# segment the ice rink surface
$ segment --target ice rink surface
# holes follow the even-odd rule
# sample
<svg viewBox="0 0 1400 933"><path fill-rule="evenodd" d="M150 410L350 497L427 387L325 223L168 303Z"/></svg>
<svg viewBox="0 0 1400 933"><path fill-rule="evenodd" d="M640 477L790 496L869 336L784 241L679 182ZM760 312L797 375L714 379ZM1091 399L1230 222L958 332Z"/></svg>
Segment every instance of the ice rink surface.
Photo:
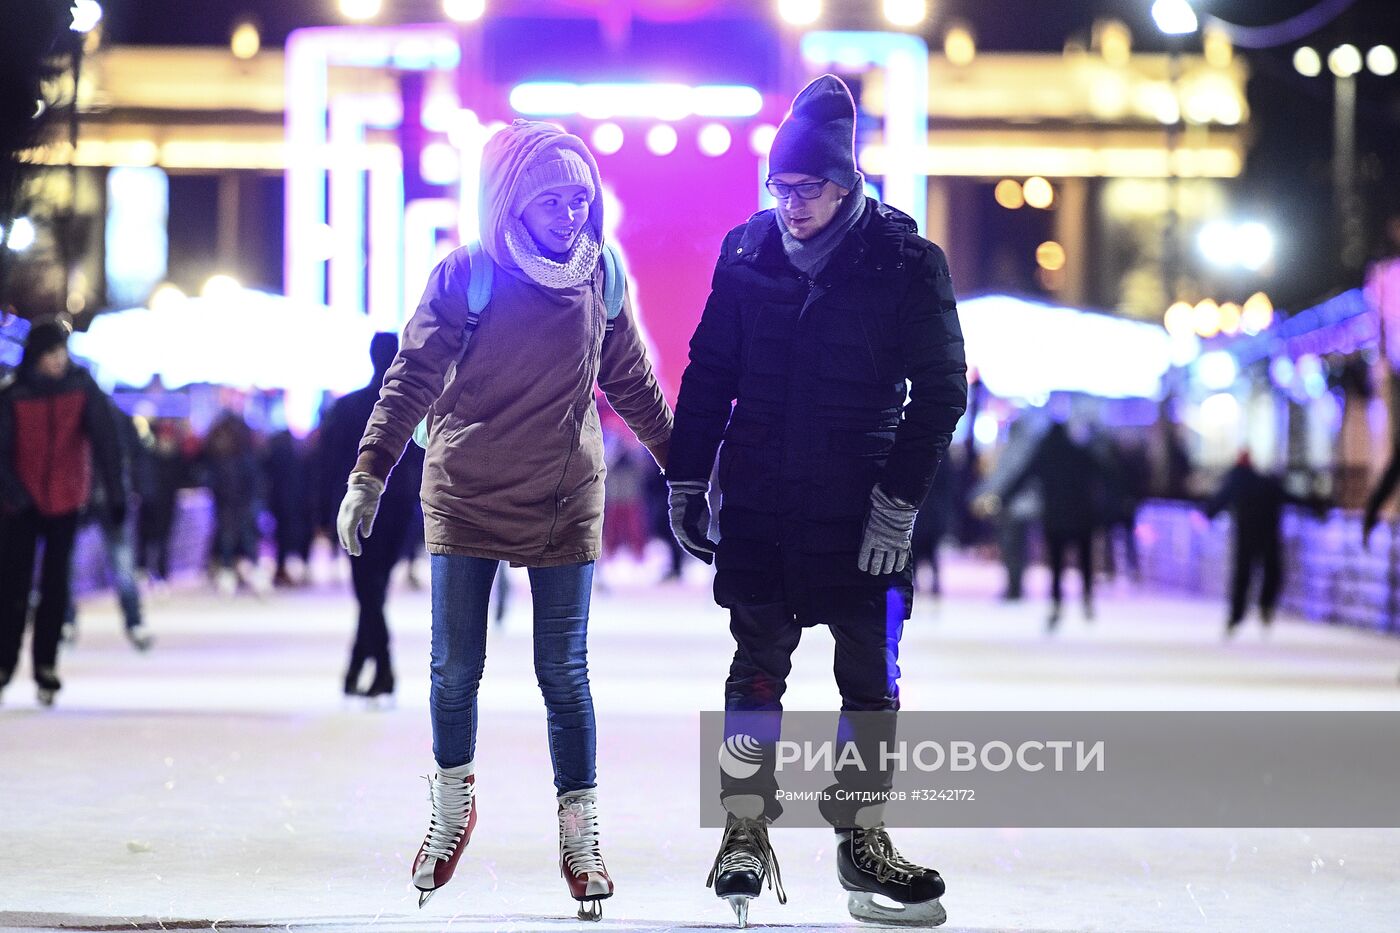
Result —
<svg viewBox="0 0 1400 933"><path fill-rule="evenodd" d="M26 661L0 704L0 930L463 931L580 929L558 871L555 811L542 706L532 674L528 600L522 584L503 627L490 633L477 756L479 825L453 882L420 911L407 878L428 818L427 595L399 586L390 602L399 686L396 709L346 708L338 692L354 614L347 588L328 583L309 589L223 599L203 589L182 591L148 607L157 647L139 656L122 639L113 600L100 596L83 605L81 639L62 658L63 691L54 710L38 709ZM938 604L922 596L902 644L904 709L1367 709L1400 709L1400 640L1283 619L1267 637L1253 621L1228 645L1221 639L1223 605L1106 587L1096 622L1084 622L1073 602L1057 636L1045 636L1043 603L999 604L992 568L960 561L945 569L950 594ZM894 830L895 842L907 856L943 872L950 931L1168 933L1187 930L1348 932L1400 930L1400 830ZM598 718L604 853L618 889L598 930L732 928L733 914L704 885L720 833L698 827L697 710L718 708L732 648L724 620L700 575L682 585L645 586L648 570L622 565L594 600L589 659ZM786 829L772 834L790 901L782 907L768 891L750 908L752 926L796 930L870 929L849 920L835 876L833 837L820 829ZM830 637L821 629L808 632L795 660L788 708L834 708Z"/></svg>

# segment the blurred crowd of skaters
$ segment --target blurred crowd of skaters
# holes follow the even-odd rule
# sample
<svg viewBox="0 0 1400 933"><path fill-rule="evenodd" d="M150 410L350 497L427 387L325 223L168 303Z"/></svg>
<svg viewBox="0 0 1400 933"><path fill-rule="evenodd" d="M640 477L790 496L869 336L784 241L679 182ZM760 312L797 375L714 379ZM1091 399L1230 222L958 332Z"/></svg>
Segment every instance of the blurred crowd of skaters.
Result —
<svg viewBox="0 0 1400 933"><path fill-rule="evenodd" d="M159 591L172 579L172 549L179 537L181 489L204 487L210 504L203 566L210 586L223 596L266 595L273 589L311 584L313 543L320 538L333 545L335 519L355 441L327 442L321 426L304 436L255 430L239 412L225 409L200 436L187 418L154 416L139 402L127 411L98 391L113 430L127 505L114 509L108 482L92 481L77 527L95 526L109 581L119 600L127 637L137 650L149 650L155 640L144 620L143 592ZM913 540L916 580L936 597L943 591L941 548L949 546L1001 561L1005 576L1000 598L1011 603L1024 599L1026 567L1043 560L1050 574L1047 629L1054 631L1064 615L1066 570L1077 565L1081 614L1092 620L1096 577L1139 579L1138 510L1147 497L1186 498L1190 464L1181 445L1168 443L1165 471L1154 468L1144 432L1056 421L1033 409L1012 420L996 448L981 453L972 442L953 446L918 517ZM647 452L603 404L603 422L608 471L604 530L605 568L622 558L668 582L682 579L690 559L669 532L666 482ZM1291 495L1276 478L1259 472L1244 453L1213 494L1198 504L1209 517L1228 509L1233 516L1234 558L1225 632L1242 624L1257 577L1257 603L1263 623L1272 622L1282 585L1280 530L1282 506L1290 502L1321 510L1327 503ZM422 508L415 503L392 562L403 565L407 585L422 588ZM59 640L70 643L77 639L76 604L68 581ZM498 576L493 618L504 621L509 600L510 576ZM1390 470L1368 509L1368 530L1400 471ZM422 452L411 446L402 470L422 471ZM32 614L45 591L42 579L29 601ZM323 548L334 562L341 554L334 546ZM17 380L13 372L0 385L0 392Z"/></svg>

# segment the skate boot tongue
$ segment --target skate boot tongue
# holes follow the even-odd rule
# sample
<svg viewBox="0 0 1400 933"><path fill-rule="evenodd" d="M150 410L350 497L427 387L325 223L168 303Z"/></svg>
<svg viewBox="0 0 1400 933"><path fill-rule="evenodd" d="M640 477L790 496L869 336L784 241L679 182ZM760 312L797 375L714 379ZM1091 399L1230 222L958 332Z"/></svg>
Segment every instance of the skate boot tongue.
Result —
<svg viewBox="0 0 1400 933"><path fill-rule="evenodd" d="M439 772L429 778L432 815L429 832L423 847L423 853L432 858L447 859L452 856L467 826L471 813L474 795L474 776L469 773L458 775Z"/></svg>
<svg viewBox="0 0 1400 933"><path fill-rule="evenodd" d="M849 892L848 909L856 919L870 922L914 926L935 926L946 921L946 913L938 900L946 890L943 880L936 870L918 865L903 857L894 846L883 825L870 829L857 829L841 832L842 842L838 849L838 874L843 887ZM899 905L891 908L875 900L877 896Z"/></svg>
<svg viewBox="0 0 1400 933"><path fill-rule="evenodd" d="M732 814L727 818L725 834L708 878L706 886L714 886L717 896L726 897L732 896L757 897L766 879L770 889L774 890L780 904L786 904L786 894L782 883L779 865L768 838L766 821L759 819L737 817Z"/></svg>
<svg viewBox="0 0 1400 933"><path fill-rule="evenodd" d="M567 870L579 876L601 875L605 870L599 847L599 833L596 795L581 792L559 798L560 808L559 814L561 853Z"/></svg>
<svg viewBox="0 0 1400 933"><path fill-rule="evenodd" d="M588 921L602 920L601 901L612 896L614 887L601 855L597 792L593 788L564 794L558 797L559 811L560 870L566 881L570 894L579 904L577 919Z"/></svg>
<svg viewBox="0 0 1400 933"><path fill-rule="evenodd" d="M469 842L477 817L474 795L475 785L474 770L471 762L461 766L438 770L428 777L432 812L429 830L415 858L412 869L413 882L420 892L419 907L423 906L436 890L450 881L462 852Z"/></svg>
<svg viewBox="0 0 1400 933"><path fill-rule="evenodd" d="M871 864L879 880L907 884L922 876L936 872L913 863L904 858L894 846L884 826L868 830L857 829L853 831L853 843L856 849L858 858Z"/></svg>

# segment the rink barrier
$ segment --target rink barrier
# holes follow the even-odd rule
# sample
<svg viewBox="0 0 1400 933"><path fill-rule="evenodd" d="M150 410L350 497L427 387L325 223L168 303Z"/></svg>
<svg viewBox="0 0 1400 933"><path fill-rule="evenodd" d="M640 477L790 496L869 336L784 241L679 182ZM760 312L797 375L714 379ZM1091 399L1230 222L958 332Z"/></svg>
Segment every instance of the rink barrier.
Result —
<svg viewBox="0 0 1400 933"><path fill-rule="evenodd" d="M1283 523L1284 588L1280 607L1314 622L1348 625L1390 634L1400 634L1400 520L1388 519L1374 529L1369 550L1361 546L1361 515L1355 511L1333 510L1320 518L1307 510L1286 508ZM1230 519L1227 514L1210 521L1191 503L1152 499L1139 510L1136 534L1144 583L1217 600L1224 616L1231 568ZM207 555L213 523L212 501L206 488L181 490L171 545L171 570L173 579L202 573ZM90 525L81 531L75 551L74 590L79 596L110 587L98 530Z"/></svg>
<svg viewBox="0 0 1400 933"><path fill-rule="evenodd" d="M1400 520L1383 520L1372 533L1369 549L1362 547L1362 520L1359 511L1332 510L1320 517L1305 509L1287 507L1283 519L1283 559L1284 587L1280 602L1283 610L1316 622L1354 626L1388 634L1400 634ZM1210 522L1191 502L1149 501L1139 510L1136 536L1144 581L1161 587L1218 599L1224 617L1232 568L1231 519L1225 514ZM1257 578L1252 596L1257 597Z"/></svg>

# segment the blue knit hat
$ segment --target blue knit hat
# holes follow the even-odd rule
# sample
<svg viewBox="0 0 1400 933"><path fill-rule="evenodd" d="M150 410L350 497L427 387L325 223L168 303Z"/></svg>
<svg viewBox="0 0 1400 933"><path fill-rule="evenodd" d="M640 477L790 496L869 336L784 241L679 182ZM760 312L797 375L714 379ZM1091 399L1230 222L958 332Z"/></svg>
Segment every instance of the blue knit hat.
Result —
<svg viewBox="0 0 1400 933"><path fill-rule="evenodd" d="M769 155L770 174L799 173L828 179L843 188L854 188L858 178L854 154L855 104L847 85L838 77L827 73L812 81L795 98L790 111L777 131Z"/></svg>

